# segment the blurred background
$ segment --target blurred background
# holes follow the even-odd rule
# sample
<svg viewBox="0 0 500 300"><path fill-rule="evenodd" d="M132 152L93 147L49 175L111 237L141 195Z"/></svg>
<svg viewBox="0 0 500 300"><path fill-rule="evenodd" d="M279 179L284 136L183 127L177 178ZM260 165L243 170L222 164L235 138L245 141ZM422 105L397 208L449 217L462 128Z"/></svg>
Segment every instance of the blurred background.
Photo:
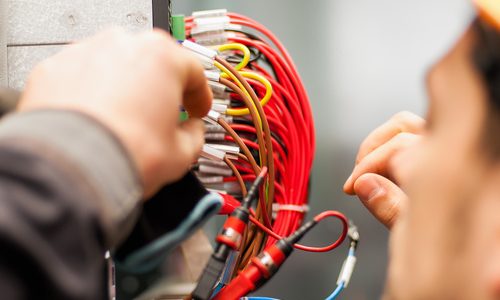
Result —
<svg viewBox="0 0 500 300"><path fill-rule="evenodd" d="M311 1L289 0L254 0L250 1L220 0L174 0L173 13L190 15L192 11L205 9L224 8L250 16L270 28L282 41L294 59L310 96L316 122L317 148L312 180L311 207L310 217L327 208L342 211L358 225L361 236L357 267L349 287L340 298L352 300L378 299L383 289L387 259L387 230L367 212L357 199L343 194L342 186L352 169L358 146L369 132L399 111L408 110L425 117L426 101L424 78L427 69L448 49L467 26L474 14L469 0L422 0L418 1L400 0L317 0ZM274 297L286 300L303 299L325 299L333 290L348 247L344 246L330 253L315 254L296 251L279 272L257 295ZM333 222L319 226L303 242L311 244L326 244L337 238L339 225Z"/></svg>

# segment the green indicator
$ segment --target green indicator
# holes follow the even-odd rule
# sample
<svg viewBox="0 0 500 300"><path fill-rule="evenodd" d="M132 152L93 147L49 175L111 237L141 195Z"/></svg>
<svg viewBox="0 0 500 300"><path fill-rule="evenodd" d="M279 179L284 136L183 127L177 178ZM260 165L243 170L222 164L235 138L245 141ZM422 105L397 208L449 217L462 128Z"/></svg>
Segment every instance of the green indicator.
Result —
<svg viewBox="0 0 500 300"><path fill-rule="evenodd" d="M171 17L172 23L172 27L171 29L173 37L177 40L184 41L186 37L185 30L185 22L184 20L185 16L183 15L174 15Z"/></svg>

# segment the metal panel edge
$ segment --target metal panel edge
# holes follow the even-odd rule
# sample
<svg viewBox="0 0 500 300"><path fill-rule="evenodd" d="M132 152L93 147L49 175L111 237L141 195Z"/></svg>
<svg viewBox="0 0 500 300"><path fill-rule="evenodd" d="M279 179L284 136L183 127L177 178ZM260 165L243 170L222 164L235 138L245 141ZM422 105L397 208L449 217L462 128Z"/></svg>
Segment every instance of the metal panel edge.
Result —
<svg viewBox="0 0 500 300"><path fill-rule="evenodd" d="M0 85L4 86L8 86L7 73L7 10L8 6L7 4L7 0L0 0Z"/></svg>

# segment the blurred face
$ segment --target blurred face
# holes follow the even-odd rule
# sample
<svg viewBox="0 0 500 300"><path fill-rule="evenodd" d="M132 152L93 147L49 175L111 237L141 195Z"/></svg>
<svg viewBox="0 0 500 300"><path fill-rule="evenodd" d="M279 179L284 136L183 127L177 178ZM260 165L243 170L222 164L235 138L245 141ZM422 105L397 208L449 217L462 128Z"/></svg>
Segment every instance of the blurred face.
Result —
<svg viewBox="0 0 500 300"><path fill-rule="evenodd" d="M475 40L475 34L472 29L467 31L454 48L429 71L427 79L429 103L427 132L422 141L416 148L409 149L394 159L392 165L403 188L410 198L410 203L403 211L400 222L395 227L391 242L391 261L386 299L500 299L499 287L500 275L500 225L500 174L497 162L487 154L484 130L489 110L486 90L471 58Z"/></svg>

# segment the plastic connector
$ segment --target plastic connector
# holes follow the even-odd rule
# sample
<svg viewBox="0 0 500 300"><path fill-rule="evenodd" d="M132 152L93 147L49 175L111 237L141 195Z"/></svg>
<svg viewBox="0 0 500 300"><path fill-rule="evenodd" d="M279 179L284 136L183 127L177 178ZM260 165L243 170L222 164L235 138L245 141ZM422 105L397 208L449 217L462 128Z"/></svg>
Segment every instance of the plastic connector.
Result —
<svg viewBox="0 0 500 300"><path fill-rule="evenodd" d="M227 16L218 16L220 17L200 18L195 18L194 17L193 22L197 27L206 26L218 26L222 25L226 26L230 24L230 18Z"/></svg>
<svg viewBox="0 0 500 300"><path fill-rule="evenodd" d="M232 170L227 167L218 167L206 165L200 165L199 168L199 172L203 174L203 173L207 174L218 175L227 177L232 176L233 173Z"/></svg>
<svg viewBox="0 0 500 300"><path fill-rule="evenodd" d="M219 82L220 78L220 73L216 71L213 71L205 70L204 73L207 80L215 82Z"/></svg>
<svg viewBox="0 0 500 300"><path fill-rule="evenodd" d="M180 41L184 41L186 37L185 28L185 19L184 15L173 15L171 18L172 23L171 32L172 30L172 35L176 40Z"/></svg>
<svg viewBox="0 0 500 300"><path fill-rule="evenodd" d="M206 132L213 133L225 133L225 129L221 126L218 124L205 124L205 126Z"/></svg>
<svg viewBox="0 0 500 300"><path fill-rule="evenodd" d="M223 161L226 154L225 152L214 148L210 146L205 144L203 147L201 154L201 156L206 158L221 161Z"/></svg>
<svg viewBox="0 0 500 300"><path fill-rule="evenodd" d="M182 44L185 48L191 51L199 54L203 56L207 57L214 60L217 53L216 51L205 47L187 40L184 40Z"/></svg>
<svg viewBox="0 0 500 300"><path fill-rule="evenodd" d="M209 70L213 69L214 67L214 60L210 58L200 54L196 52L192 52L201 64L203 65L204 69Z"/></svg>
<svg viewBox="0 0 500 300"><path fill-rule="evenodd" d="M349 221L348 238L349 236L350 242L350 247L354 250L356 250L359 243L360 236L359 233L357 226L356 227L352 221Z"/></svg>
<svg viewBox="0 0 500 300"><path fill-rule="evenodd" d="M233 159L238 159L238 154L240 153L240 149L238 146L234 146L218 144L205 144L215 149L225 152L225 154L228 158Z"/></svg>
<svg viewBox="0 0 500 300"><path fill-rule="evenodd" d="M218 122L218 120L221 116L221 114L213 110L210 110L207 115L207 116L203 118L203 120L213 125L219 125Z"/></svg>
<svg viewBox="0 0 500 300"><path fill-rule="evenodd" d="M202 184L211 184L222 183L224 179L224 177L222 176L201 176L201 174L197 173L198 178Z"/></svg>
<svg viewBox="0 0 500 300"><path fill-rule="evenodd" d="M240 149L238 146L234 146L218 144L206 144L211 147L230 154L235 154L236 156L239 152L240 154Z"/></svg>
<svg viewBox="0 0 500 300"><path fill-rule="evenodd" d="M227 9L216 9L214 10L208 10L200 11L196 11L192 13L192 17L197 19L200 18L206 18L219 17L226 16L227 14Z"/></svg>
<svg viewBox="0 0 500 300"><path fill-rule="evenodd" d="M221 133L213 132L212 133L208 132L204 134L205 140L215 142L223 142L225 139L225 133Z"/></svg>
<svg viewBox="0 0 500 300"><path fill-rule="evenodd" d="M228 25L223 23L213 23L215 24L198 25L194 25L196 26L192 28L191 33L192 36L197 39L197 44L198 42L199 41L205 41L214 39L225 38L224 32Z"/></svg>
<svg viewBox="0 0 500 300"><path fill-rule="evenodd" d="M212 102L212 103L219 104L227 106L231 105L231 101L228 99L222 99L214 98Z"/></svg>
<svg viewBox="0 0 500 300"><path fill-rule="evenodd" d="M211 109L222 114L225 113L228 107L227 105L217 103L213 102L212 104L212 108Z"/></svg>
<svg viewBox="0 0 500 300"><path fill-rule="evenodd" d="M228 42L228 38L224 31L210 31L208 32L201 32L193 34L192 32L192 34L193 40L197 43L204 46L213 46L225 44Z"/></svg>
<svg viewBox="0 0 500 300"><path fill-rule="evenodd" d="M229 94L226 89L226 86L222 85L222 84L217 82L209 81L208 83L210 88L211 88L213 95L214 98L223 99L229 99Z"/></svg>
<svg viewBox="0 0 500 300"><path fill-rule="evenodd" d="M349 255L344 262L340 273L337 281L337 285L343 283L345 288L346 287L348 286L354 270L357 259L354 255Z"/></svg>
<svg viewBox="0 0 500 300"><path fill-rule="evenodd" d="M356 263L357 259L355 255L355 252L359 242L360 236L357 228L351 220L349 223L348 236L350 240L350 245L349 252L348 256L344 262L337 281L337 285L342 284L346 287L348 286L354 270Z"/></svg>
<svg viewBox="0 0 500 300"><path fill-rule="evenodd" d="M221 161L216 161L200 157L199 159L198 157L198 164L201 165L206 165L223 168L228 168L227 164L225 162Z"/></svg>

